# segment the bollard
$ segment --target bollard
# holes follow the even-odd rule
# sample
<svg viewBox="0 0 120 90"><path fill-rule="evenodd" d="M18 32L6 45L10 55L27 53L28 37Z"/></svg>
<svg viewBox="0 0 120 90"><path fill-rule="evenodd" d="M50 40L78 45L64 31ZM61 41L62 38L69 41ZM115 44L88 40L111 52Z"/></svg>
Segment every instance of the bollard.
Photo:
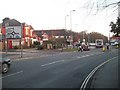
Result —
<svg viewBox="0 0 120 90"><path fill-rule="evenodd" d="M103 46L102 51L105 52L105 47L104 48Z"/></svg>
<svg viewBox="0 0 120 90"><path fill-rule="evenodd" d="M116 47L117 48L119 48L118 44Z"/></svg>

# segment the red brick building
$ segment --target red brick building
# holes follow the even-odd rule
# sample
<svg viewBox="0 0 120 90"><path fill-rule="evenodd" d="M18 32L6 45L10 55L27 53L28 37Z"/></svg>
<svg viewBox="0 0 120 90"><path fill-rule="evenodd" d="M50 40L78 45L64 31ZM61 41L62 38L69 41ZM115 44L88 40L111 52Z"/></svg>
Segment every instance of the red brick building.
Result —
<svg viewBox="0 0 120 90"><path fill-rule="evenodd" d="M7 26L11 27L9 26L13 27L20 26L22 29L21 35L22 33L21 37L22 37L22 42L23 46L28 47L30 47L32 43L33 35L33 30L34 30L32 26L30 25L25 24L27 23L21 23L15 19L5 18L4 20L3 18L1 33L3 34L1 35L5 37L6 35L6 26ZM7 48L10 49L11 49L17 46L19 49L21 44L21 43L20 39L21 41L21 38L10 38L6 39L4 37L3 41L7 40L6 41L7 43ZM5 46L5 41L4 44Z"/></svg>
<svg viewBox="0 0 120 90"><path fill-rule="evenodd" d="M33 36L33 32L34 30L32 26L30 25L28 25L25 23L22 24L23 30L23 36L22 36L24 41L24 45L28 47L30 47L32 44Z"/></svg>
<svg viewBox="0 0 120 90"><path fill-rule="evenodd" d="M41 39L45 44L43 45L47 46L46 43L47 42L51 42L52 45L58 45L58 47L62 47L62 45L66 46L64 45L70 45L71 41L73 43L78 41L79 40L78 33L72 32L68 30L62 29L52 29L50 30L34 30L34 32L37 36L41 38ZM45 40L43 36L45 35L43 34L47 35L47 39Z"/></svg>

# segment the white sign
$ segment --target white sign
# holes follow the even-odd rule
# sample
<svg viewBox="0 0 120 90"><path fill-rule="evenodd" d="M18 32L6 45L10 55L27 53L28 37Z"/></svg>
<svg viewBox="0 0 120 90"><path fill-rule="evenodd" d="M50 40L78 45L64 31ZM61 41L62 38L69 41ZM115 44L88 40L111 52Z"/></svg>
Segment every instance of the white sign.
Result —
<svg viewBox="0 0 120 90"><path fill-rule="evenodd" d="M19 46L20 40L12 40L12 46Z"/></svg>
<svg viewBox="0 0 120 90"><path fill-rule="evenodd" d="M21 33L22 29L21 31L21 26L10 26L6 27L6 38L13 38L20 39L21 37Z"/></svg>

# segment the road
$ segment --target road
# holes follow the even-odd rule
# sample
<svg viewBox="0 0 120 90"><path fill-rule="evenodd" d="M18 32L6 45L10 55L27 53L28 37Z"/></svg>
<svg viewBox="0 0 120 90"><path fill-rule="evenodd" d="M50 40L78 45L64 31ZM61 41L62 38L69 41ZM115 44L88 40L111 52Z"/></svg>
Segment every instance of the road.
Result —
<svg viewBox="0 0 120 90"><path fill-rule="evenodd" d="M13 62L10 70L11 71L6 74L4 74L2 78L3 84L2 83L3 88L75 88L79 90L79 89L82 84L84 80L91 71L100 64L108 60L117 56L118 56L118 51L115 49L111 51L103 52L101 50L97 49L95 50L94 50L82 52L60 53L49 55L44 57L32 58L27 60L27 59L19 61Z"/></svg>

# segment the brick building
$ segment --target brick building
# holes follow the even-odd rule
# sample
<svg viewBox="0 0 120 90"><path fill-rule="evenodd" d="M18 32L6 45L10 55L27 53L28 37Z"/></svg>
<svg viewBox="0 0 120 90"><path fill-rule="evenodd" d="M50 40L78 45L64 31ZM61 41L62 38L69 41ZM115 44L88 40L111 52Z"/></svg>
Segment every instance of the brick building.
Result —
<svg viewBox="0 0 120 90"><path fill-rule="evenodd" d="M78 41L79 39L78 35L77 37L78 33L72 32L68 30L62 29L53 29L49 30L34 30L34 32L39 38L40 36L42 43L43 41L44 46L48 47L47 46L46 44L48 44L45 42L49 42L50 43L51 42L52 46L56 45L55 46L57 45L58 47L62 47L62 44L65 48L66 45L70 45L70 43L73 43ZM44 35L47 36L47 39L45 39Z"/></svg>
<svg viewBox="0 0 120 90"><path fill-rule="evenodd" d="M7 18L3 19L1 30L2 37L3 35L4 37L2 40L4 47L3 49L5 49L5 40L7 43L7 47L8 49L12 49L12 48L16 47L20 48L21 44L21 38L9 38L5 39L6 35L6 27L15 27L13 28L17 27L19 27L17 26L21 27L21 34L20 34L22 38L22 42L23 46L28 47L30 47L32 43L30 42L32 42L33 34L33 30L34 30L32 26L30 25L25 24L27 23L21 23L15 19L14 19ZM13 35L17 33L14 31L14 28L13 30L11 34L12 37L12 35L15 36Z"/></svg>

